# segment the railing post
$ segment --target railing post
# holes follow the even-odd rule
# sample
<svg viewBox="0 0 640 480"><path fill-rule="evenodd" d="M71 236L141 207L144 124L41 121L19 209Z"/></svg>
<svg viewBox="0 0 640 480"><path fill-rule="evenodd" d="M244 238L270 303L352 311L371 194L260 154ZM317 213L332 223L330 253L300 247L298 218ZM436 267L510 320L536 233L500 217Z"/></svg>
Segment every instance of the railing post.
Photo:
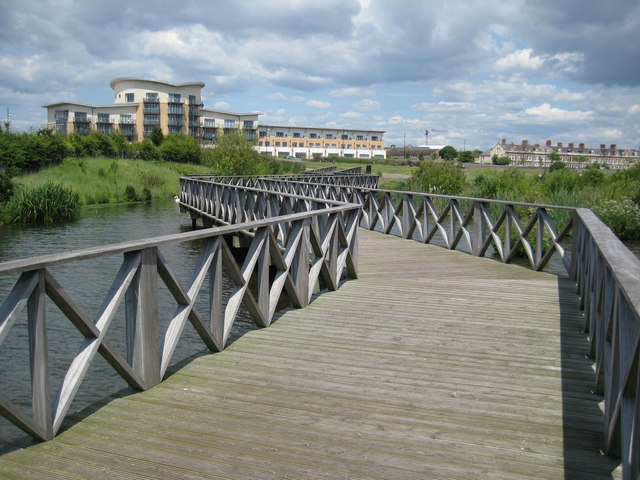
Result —
<svg viewBox="0 0 640 480"><path fill-rule="evenodd" d="M33 421L41 428L45 440L53 438L53 428L50 393L48 359L48 351L46 325L45 298L45 270L41 269L38 273L38 282L28 300L28 324L31 367L32 409Z"/></svg>
<svg viewBox="0 0 640 480"><path fill-rule="evenodd" d="M301 220L303 224L301 235L291 267L291 275L301 303L295 307L303 308L307 306L309 302L309 248L310 236L309 232L310 226L310 219Z"/></svg>
<svg viewBox="0 0 640 480"><path fill-rule="evenodd" d="M473 243L472 248L472 254L476 256L480 256L482 247L484 240L486 228L486 222L483 213L482 203L475 200L473 208L474 209L473 216L473 235L472 239Z"/></svg>
<svg viewBox="0 0 640 480"><path fill-rule="evenodd" d="M161 382L160 373L161 369L159 341L158 309L157 294L157 248L153 247L142 250L140 264L137 272L126 294L127 345L128 361L144 381L147 389Z"/></svg>

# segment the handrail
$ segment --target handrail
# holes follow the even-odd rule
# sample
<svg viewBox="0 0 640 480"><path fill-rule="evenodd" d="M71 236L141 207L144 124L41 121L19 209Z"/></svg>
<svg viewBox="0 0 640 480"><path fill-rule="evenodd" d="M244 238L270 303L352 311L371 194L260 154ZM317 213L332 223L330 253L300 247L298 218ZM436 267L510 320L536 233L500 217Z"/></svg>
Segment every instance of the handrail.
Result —
<svg viewBox="0 0 640 480"><path fill-rule="evenodd" d="M462 242L468 245L467 253L483 256L491 245L502 262L512 261L521 246L531 267L540 271L555 252L559 254L570 277L576 281L590 344L589 354L596 362L596 392L604 395L604 443L607 454L622 457L623 479L636 479L640 474L640 271L640 262L593 212L588 209L453 196L361 188L356 186L334 185L267 178L260 178L254 182L264 189L322 199L355 203L361 206L359 224L363 227L431 244L436 235L440 235L446 248L459 249ZM552 214L568 217L558 231L551 218Z"/></svg>
<svg viewBox="0 0 640 480"><path fill-rule="evenodd" d="M19 277L0 308L0 345L4 342L25 308L30 341L31 387L31 415L0 393L0 414L36 439L47 440L56 435L97 353L134 389L145 390L160 382L166 373L187 320L191 323L205 346L214 352L225 348L241 303L245 304L256 325L266 328L272 322L278 302L285 291L294 307L305 307L320 284L329 290L336 290L344 278L357 278L357 226L359 206L336 201L323 201L292 195L244 189L242 196L249 204L255 199L258 204L265 202L274 214L263 218L234 216L233 208L225 211L238 222L228 226L163 236L71 252L0 263L0 275L19 273ZM123 260L110 288L93 320L84 312L51 271L51 266L122 253ZM50 353L47 342L46 296L85 339L65 373L63 381L54 397L50 395L49 373ZM200 257L193 270L189 284L183 285L161 252L161 246L202 240ZM121 354L106 337L120 305L124 306L126 322L126 355ZM165 333L160 331L158 316L159 284L164 284L177 304ZM245 260L237 263L224 236L248 230L253 233ZM223 267L235 286L228 301L223 300L222 287ZM207 312L200 312L195 303L203 289L211 294ZM229 199L239 199L240 189L224 184ZM269 267L275 270L275 277L269 282ZM208 277L209 288L203 288Z"/></svg>
<svg viewBox="0 0 640 480"><path fill-rule="evenodd" d="M640 419L638 413L640 405L640 379L639 373L640 351L640 262L591 210L581 208L576 210L573 243L574 259L571 274L576 281L584 315L584 328L589 335L590 345L589 354L595 361L596 393L604 395L604 441L607 454L622 457L623 479L636 479L640 474L639 450Z"/></svg>
<svg viewBox="0 0 640 480"><path fill-rule="evenodd" d="M246 183L261 189L319 199L355 203L362 207L360 225L365 228L416 240L425 243L433 243L472 253L477 256L485 256L490 250L505 263L511 262L518 258L525 258L532 269L541 270L547 265L555 253L559 254L565 268L569 270L571 262L570 250L565 243L571 233L574 207L558 206L414 192L385 190L358 186L358 175L349 175L354 181L347 185L299 181L295 175L289 179L278 176L248 177L244 181L237 177L215 177L215 183L236 185ZM206 177L185 177L182 181L199 181L210 184L215 184ZM552 216L565 217L559 228L555 226Z"/></svg>

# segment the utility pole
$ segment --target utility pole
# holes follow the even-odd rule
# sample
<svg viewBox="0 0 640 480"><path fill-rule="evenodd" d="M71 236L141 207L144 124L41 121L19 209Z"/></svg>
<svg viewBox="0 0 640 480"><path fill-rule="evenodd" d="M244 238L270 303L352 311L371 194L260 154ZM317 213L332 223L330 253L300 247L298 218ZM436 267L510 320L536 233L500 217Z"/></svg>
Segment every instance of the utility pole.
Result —
<svg viewBox="0 0 640 480"><path fill-rule="evenodd" d="M10 125L11 121L10 120L11 117L10 108L8 104L6 107L6 115L5 128L8 133L10 130Z"/></svg>

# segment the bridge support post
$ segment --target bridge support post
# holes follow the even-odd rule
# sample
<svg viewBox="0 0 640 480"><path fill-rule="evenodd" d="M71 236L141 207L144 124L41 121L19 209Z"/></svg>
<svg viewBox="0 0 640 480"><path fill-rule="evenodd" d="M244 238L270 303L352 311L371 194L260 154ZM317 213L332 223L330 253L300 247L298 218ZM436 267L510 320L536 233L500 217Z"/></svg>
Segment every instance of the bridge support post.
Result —
<svg viewBox="0 0 640 480"><path fill-rule="evenodd" d="M484 238L486 229L486 222L483 213L482 203L476 201L474 204L473 223L472 254L475 256L480 256L482 253L482 247L484 242Z"/></svg>
<svg viewBox="0 0 640 480"><path fill-rule="evenodd" d="M157 291L157 247L144 249L140 252L141 256L140 266L126 294L127 353L129 362L142 379L147 389L161 382L160 374L161 368L160 360Z"/></svg>

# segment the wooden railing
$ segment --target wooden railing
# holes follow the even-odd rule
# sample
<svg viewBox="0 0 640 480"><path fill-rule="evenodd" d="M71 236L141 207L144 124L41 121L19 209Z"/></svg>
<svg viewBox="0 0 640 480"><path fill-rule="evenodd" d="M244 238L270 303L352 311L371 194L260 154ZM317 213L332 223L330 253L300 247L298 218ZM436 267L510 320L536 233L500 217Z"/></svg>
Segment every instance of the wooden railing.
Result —
<svg viewBox="0 0 640 480"><path fill-rule="evenodd" d="M590 346L589 354L596 362L596 392L605 396L604 446L607 453L622 458L624 479L636 479L640 473L640 319L640 262L590 210L586 209L407 192L368 189L358 187L291 181L275 178L260 178L252 182L260 188L325 201L338 201L358 204L361 208L359 222L361 227L426 243L436 243L448 249L457 249L478 256L490 255L508 263L522 257L532 269L542 270L554 255L559 257L570 277L576 281L585 319L585 331L589 334Z"/></svg>
<svg viewBox="0 0 640 480"><path fill-rule="evenodd" d="M37 439L47 440L56 435L83 380L98 352L133 389L144 390L162 381L187 321L191 323L205 346L213 351L223 350L242 302L258 326L265 327L271 323L279 300L285 291L293 307L305 307L320 284L329 291L338 288L342 279L357 277L357 227L360 206L265 192L244 193L242 198L250 205L265 205L264 214L241 215L232 204L240 200L240 194L223 196L230 206L220 207L232 225L55 255L13 261L0 264L0 276L20 274L0 309L0 346L6 340L11 329L26 312L31 370L31 416L27 412L29 405L18 405L5 395L9 385L3 384L0 396L0 414ZM108 293L94 318L89 317L52 273L51 266L122 253L123 261ZM47 296L70 322L69 336L76 330L85 339L65 373L62 383L54 397L50 391L50 353L45 301ZM161 248L169 244L181 244L196 240L202 241L201 253L188 284L183 285L163 255ZM126 321L126 355L119 351L106 337L120 304L124 306ZM165 332L159 330L158 307L159 283L164 284L176 302L176 308ZM250 232L251 241L245 259L238 264L224 237L239 232ZM227 301L223 303L222 286L223 267L235 286ZM199 311L195 302L205 289L210 296L207 312ZM209 203L203 198L199 206L208 208ZM269 280L269 266L276 275Z"/></svg>
<svg viewBox="0 0 640 480"><path fill-rule="evenodd" d="M640 262L598 218L589 209L577 209L574 222L573 258L571 274L577 283L585 320L585 331L589 333L590 345L589 356L595 360L596 392L604 396L605 450L608 454L622 457L624 479L637 479L640 474L640 314Z"/></svg>
<svg viewBox="0 0 640 480"><path fill-rule="evenodd" d="M236 185L245 183L261 190L293 195L310 200L354 203L361 206L360 227L415 240L425 243L434 243L450 249L458 249L479 256L492 255L507 263L517 260L527 262L532 269L541 270L548 264L554 254L558 255L566 268L570 268L571 255L568 240L572 231L574 208L410 192L404 192L374 189L358 186L357 175L352 175L353 183L349 185L304 182L278 177L247 177L244 182L237 177L215 177L215 182L203 177L188 177L181 180L181 189L188 196L181 196L182 204L198 207L205 197L213 205L230 204L225 198L216 196L223 184ZM246 205L243 216L258 208L258 216L266 214L260 208ZM234 196L233 203L236 207L243 202ZM221 213L208 212L221 219ZM224 222L233 222L232 216Z"/></svg>

